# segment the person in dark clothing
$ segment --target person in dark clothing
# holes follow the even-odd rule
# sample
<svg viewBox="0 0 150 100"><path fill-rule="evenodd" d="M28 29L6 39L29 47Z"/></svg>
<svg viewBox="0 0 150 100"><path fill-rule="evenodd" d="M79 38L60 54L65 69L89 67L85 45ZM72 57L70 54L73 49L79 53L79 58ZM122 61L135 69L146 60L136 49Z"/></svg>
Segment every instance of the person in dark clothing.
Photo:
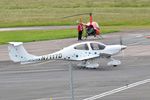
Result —
<svg viewBox="0 0 150 100"><path fill-rule="evenodd" d="M82 40L83 27L83 25L84 24L80 23L78 25L78 40Z"/></svg>

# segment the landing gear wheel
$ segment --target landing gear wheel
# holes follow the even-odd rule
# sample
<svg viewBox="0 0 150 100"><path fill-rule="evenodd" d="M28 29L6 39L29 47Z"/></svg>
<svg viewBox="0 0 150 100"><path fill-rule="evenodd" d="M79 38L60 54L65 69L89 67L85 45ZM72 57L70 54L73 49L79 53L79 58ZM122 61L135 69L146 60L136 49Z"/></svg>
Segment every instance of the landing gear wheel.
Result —
<svg viewBox="0 0 150 100"><path fill-rule="evenodd" d="M113 65L113 67L117 67L117 65Z"/></svg>

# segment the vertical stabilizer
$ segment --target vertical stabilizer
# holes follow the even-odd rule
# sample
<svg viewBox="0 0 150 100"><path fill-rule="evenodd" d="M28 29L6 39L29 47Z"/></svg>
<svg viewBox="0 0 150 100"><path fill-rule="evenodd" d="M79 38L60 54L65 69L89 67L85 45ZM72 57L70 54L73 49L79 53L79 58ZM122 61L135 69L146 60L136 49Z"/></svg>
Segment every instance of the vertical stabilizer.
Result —
<svg viewBox="0 0 150 100"><path fill-rule="evenodd" d="M15 62L27 62L28 60L35 59L38 57L30 54L24 49L23 44L22 42L9 42L8 50L9 52L10 59Z"/></svg>

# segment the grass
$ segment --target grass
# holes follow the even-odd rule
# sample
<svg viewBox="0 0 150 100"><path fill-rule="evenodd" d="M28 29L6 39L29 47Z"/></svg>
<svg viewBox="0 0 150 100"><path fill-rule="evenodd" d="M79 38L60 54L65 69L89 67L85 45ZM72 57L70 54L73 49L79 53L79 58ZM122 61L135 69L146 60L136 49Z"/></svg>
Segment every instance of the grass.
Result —
<svg viewBox="0 0 150 100"><path fill-rule="evenodd" d="M83 22L88 22L89 20L89 16L87 15L78 16L70 18L63 19L62 17L76 14L91 12L93 13L93 17L94 21L98 22L99 24L102 28L102 32L105 33L120 31L121 29L138 28L136 29L143 27L149 28L150 24L150 0L0 0L0 27L4 27L33 26L37 26L58 25L76 25L76 21L82 16ZM38 31L24 31L0 32L0 44L4 44L10 41L19 41L26 42L48 40L57 39L70 38L77 37L77 33L75 29L71 29L73 30L60 30Z"/></svg>
<svg viewBox="0 0 150 100"><path fill-rule="evenodd" d="M33 31L35 30L31 31L12 31L4 32L0 32L0 44L5 44L11 41L22 42L29 42L36 41L51 40L57 39L72 38L77 37L77 30L75 29L69 29L65 30L52 30L38 31L40 30ZM114 29L112 29L102 28L103 34L114 32L116 32L120 30Z"/></svg>
<svg viewBox="0 0 150 100"><path fill-rule="evenodd" d="M98 22L100 25L105 26L121 26L119 25L126 26L130 25L134 26L143 25L143 26L148 25L150 25L150 19L149 21L150 15L150 0L0 0L0 27L6 27L27 26L34 26L55 25L75 25L77 19L78 21L79 17L80 16L76 17L64 19L60 19L64 16L72 15L80 13L93 12L94 20ZM89 21L89 16L85 15L81 17L83 17L83 21L85 22Z"/></svg>

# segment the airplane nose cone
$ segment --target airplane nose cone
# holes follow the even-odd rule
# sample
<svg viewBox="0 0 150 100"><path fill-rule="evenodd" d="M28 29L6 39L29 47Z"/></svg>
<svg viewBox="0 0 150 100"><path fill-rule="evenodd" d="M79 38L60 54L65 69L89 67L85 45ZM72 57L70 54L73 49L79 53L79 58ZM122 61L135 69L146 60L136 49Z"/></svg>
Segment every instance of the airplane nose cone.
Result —
<svg viewBox="0 0 150 100"><path fill-rule="evenodd" d="M121 50L123 50L127 48L127 46L123 45L121 45Z"/></svg>

